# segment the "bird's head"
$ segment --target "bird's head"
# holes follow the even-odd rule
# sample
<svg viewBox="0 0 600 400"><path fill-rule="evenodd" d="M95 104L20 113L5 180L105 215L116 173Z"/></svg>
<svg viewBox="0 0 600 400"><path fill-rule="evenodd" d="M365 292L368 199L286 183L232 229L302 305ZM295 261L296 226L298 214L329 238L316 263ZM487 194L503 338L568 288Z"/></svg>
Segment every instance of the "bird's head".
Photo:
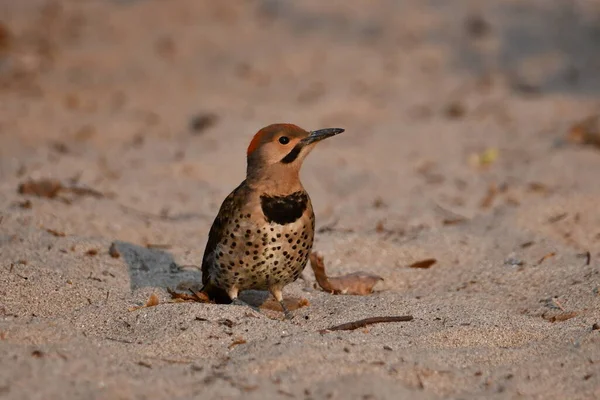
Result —
<svg viewBox="0 0 600 400"><path fill-rule="evenodd" d="M293 124L272 124L262 129L256 133L247 149L247 179L255 180L266 179L281 179L297 177L303 160L319 141L338 134L345 131L340 128L334 128L322 129L309 132Z"/></svg>

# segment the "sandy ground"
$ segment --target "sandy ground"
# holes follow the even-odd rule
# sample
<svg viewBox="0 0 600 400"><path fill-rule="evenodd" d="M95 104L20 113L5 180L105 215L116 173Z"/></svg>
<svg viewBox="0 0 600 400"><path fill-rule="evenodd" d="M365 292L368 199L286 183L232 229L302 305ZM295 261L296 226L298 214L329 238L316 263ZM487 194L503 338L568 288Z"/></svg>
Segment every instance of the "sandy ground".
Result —
<svg viewBox="0 0 600 400"><path fill-rule="evenodd" d="M600 399L600 150L561 141L574 122L600 111L600 10L594 1L343 0L294 2L278 0L78 1L0 1L0 399L286 398L309 399L481 398ZM315 288L312 271L286 289L286 295L310 301L288 322L250 315L244 307L170 302L165 288L200 280L199 265L210 225L223 198L243 179L245 147L256 130L272 122L293 122L307 129L340 126L347 132L320 145L307 160L301 174L317 213L316 245L333 276L361 270L384 277L369 296L334 296ZM63 193L53 199L19 195L18 184L41 177L95 189L104 196ZM412 314L415 320L320 334L323 328L368 317ZM153 292L161 299L159 306L129 311L132 306L144 304ZM428 269L408 268L411 263L431 257L438 261ZM121 257L108 255L114 241Z"/></svg>

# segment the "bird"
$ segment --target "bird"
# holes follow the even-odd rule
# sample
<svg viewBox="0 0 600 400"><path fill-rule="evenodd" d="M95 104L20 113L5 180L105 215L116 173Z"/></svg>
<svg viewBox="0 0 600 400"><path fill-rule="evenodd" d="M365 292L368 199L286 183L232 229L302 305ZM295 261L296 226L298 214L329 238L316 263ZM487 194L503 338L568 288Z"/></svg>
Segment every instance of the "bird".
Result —
<svg viewBox="0 0 600 400"><path fill-rule="evenodd" d="M315 230L315 217L310 197L301 183L299 173L306 156L312 151L318 142L344 132L343 128L331 128L307 131L294 124L279 123L269 125L259 130L251 140L246 152L247 160L246 177L223 201L211 227L202 260L202 292L217 303L226 303L249 306L260 312L256 307L251 306L238 298L240 292L246 290L268 290L281 306L286 319L290 319L291 315L283 300L283 288L297 279L305 267L312 249Z"/></svg>

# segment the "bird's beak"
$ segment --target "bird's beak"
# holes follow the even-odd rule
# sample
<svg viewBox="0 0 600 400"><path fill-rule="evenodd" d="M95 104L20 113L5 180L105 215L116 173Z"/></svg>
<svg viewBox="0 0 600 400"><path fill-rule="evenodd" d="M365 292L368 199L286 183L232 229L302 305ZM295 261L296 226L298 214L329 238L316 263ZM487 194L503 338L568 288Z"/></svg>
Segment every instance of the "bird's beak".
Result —
<svg viewBox="0 0 600 400"><path fill-rule="evenodd" d="M309 136L308 136L300 141L305 145L306 145L320 141L327 138L344 132L344 129L340 128L327 128L325 129L316 130L310 132Z"/></svg>

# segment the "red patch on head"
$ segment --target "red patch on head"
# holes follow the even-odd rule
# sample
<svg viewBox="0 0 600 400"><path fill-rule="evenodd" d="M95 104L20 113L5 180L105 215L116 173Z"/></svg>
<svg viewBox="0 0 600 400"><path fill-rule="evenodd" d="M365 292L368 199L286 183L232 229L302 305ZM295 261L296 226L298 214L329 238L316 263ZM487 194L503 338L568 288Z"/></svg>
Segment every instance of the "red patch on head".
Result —
<svg viewBox="0 0 600 400"><path fill-rule="evenodd" d="M258 148L265 134L264 130L259 130L254 136L249 145L247 150L247 154L248 156Z"/></svg>
<svg viewBox="0 0 600 400"><path fill-rule="evenodd" d="M298 131L304 131L297 126L293 124L273 124L263 128L256 133L250 143L247 149L247 154L248 156L252 153L265 141L266 137L270 136L274 136L279 133L291 132Z"/></svg>

